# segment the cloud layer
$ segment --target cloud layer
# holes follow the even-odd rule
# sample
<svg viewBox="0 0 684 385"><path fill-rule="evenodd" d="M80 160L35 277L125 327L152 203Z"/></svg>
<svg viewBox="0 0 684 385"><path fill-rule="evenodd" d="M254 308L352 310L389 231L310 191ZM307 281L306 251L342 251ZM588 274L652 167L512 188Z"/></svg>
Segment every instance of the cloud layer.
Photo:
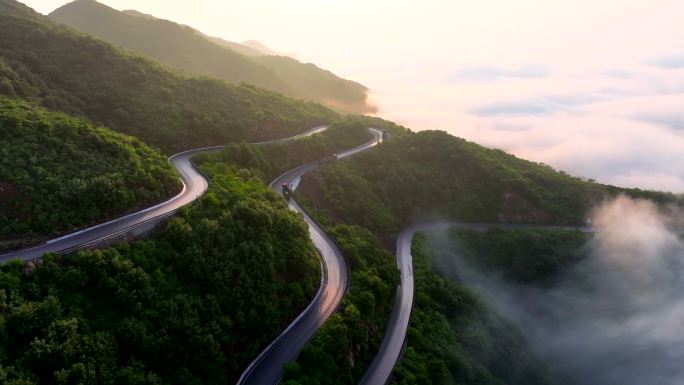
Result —
<svg viewBox="0 0 684 385"><path fill-rule="evenodd" d="M515 68L509 68L486 66L478 66L462 68L446 78L448 82L491 82L514 78L542 78L550 76L550 70L546 66L540 65L527 65Z"/></svg>
<svg viewBox="0 0 684 385"><path fill-rule="evenodd" d="M476 290L503 315L513 320L530 340L540 356L546 361L555 377L568 384L621 385L684 385L684 248L684 244L673 228L681 213L662 214L652 203L621 197L597 209L594 215L594 223L599 231L586 250L586 258L563 276L559 283L548 289L519 286L473 270L453 251L448 251L441 263L468 285ZM432 238L433 247L444 248L443 239Z"/></svg>
<svg viewBox="0 0 684 385"><path fill-rule="evenodd" d="M419 68L392 75L386 80L394 82L395 94L377 95L374 101L385 107L380 115L392 117L414 129L444 129L455 135L489 146L505 150L523 158L545 163L575 175L625 187L635 187L684 193L684 70L664 68L650 65L636 65L631 67L606 69L602 67L591 70L551 71L545 77L501 77L510 70L461 71L457 82L431 81ZM402 87L400 79L421 79ZM413 95L410 98L396 95Z"/></svg>
<svg viewBox="0 0 684 385"><path fill-rule="evenodd" d="M684 55L677 55L673 56L667 56L661 57L652 61L651 64L662 68L669 69L680 69L684 68Z"/></svg>

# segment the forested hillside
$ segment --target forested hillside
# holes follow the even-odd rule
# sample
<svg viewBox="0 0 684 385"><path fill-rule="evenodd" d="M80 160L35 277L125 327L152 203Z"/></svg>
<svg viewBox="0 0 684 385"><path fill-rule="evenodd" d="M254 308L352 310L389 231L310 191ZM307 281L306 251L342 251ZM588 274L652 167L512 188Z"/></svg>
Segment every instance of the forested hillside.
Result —
<svg viewBox="0 0 684 385"><path fill-rule="evenodd" d="M337 242L349 262L351 271L350 288L336 314L328 320L302 352L298 361L287 366L284 378L284 384L356 384L373 358L382 339L387 325L399 276L393 255L383 248L382 244L370 231L357 226L333 223L327 214L302 201L307 210ZM327 131L289 143L258 146L244 143L230 146L220 153L203 155L196 159L200 165L210 162L228 162L252 169L267 183L276 175L285 170L328 156L334 152L353 148L369 139L368 126L386 127L399 136L406 132L404 128L373 118L352 118L333 123Z"/></svg>
<svg viewBox="0 0 684 385"><path fill-rule="evenodd" d="M385 249L376 237L368 230L357 226L334 223L326 213L317 210L307 202L303 202L308 212L338 244L349 264L351 274L348 291L336 313L327 321L304 348L296 361L286 367L283 380L285 385L353 385L357 384L374 358L383 339L393 307L396 287L399 283L399 272L393 255Z"/></svg>
<svg viewBox="0 0 684 385"><path fill-rule="evenodd" d="M255 145L243 142L229 144L220 152L213 154L201 154L195 159L201 163L206 159L217 160L239 165L246 168L253 169L260 175L265 182L269 182L277 176L288 170L307 163L319 160L355 147L372 139L373 135L369 132L368 127L374 127L386 129L396 136L406 135L409 131L405 128L378 118L362 117L349 117L332 122L328 129L323 132L286 143L277 143L262 145Z"/></svg>
<svg viewBox="0 0 684 385"><path fill-rule="evenodd" d="M203 385L234 383L247 364L304 309L316 292L320 281L320 263L302 218L289 210L285 202L245 170L237 170L222 164L204 164L203 171L212 178L209 192L197 203L184 209L150 240L98 251L84 251L58 258L49 256L34 270L18 262L0 266L0 383L18 385L96 384L101 385L131 385L154 384Z"/></svg>
<svg viewBox="0 0 684 385"><path fill-rule="evenodd" d="M392 234L410 222L434 217L476 221L583 223L588 209L603 198L622 192L663 202L675 201L674 195L612 187L580 180L542 165L516 158L501 151L488 149L441 132L410 133L390 124L391 138L373 150L327 165L313 176L305 176L296 197L343 246L351 239L365 248L344 249L345 256L351 259L352 278L350 293L369 287L385 288L372 296L388 301L387 286L362 278L367 271L385 271L391 262L373 249L382 243L393 250ZM428 253L420 242L416 246L416 303L409 333L409 347L395 374L397 384L548 384L545 371L532 355L520 333L488 309L472 292L441 277L425 259ZM377 301L377 307L357 306L351 294L338 312L307 346L296 363L287 368L285 379L287 385L357 383L367 368L379 346L378 331L385 330L389 310ZM494 268L518 280L544 280L570 262L570 251L584 243L584 235L560 231L550 233L494 231L483 238L479 233L465 232L461 234L472 255L487 252L488 257L478 260L484 267ZM339 141L316 141L323 146L314 153L304 141L278 146L241 145L237 153L217 155L227 161L258 169L261 174L271 175L280 168L293 166L294 160L307 161L317 153L327 154L339 147ZM364 120L343 122L354 132L372 123ZM375 256L358 264L358 254ZM335 229L354 229L341 233Z"/></svg>
<svg viewBox="0 0 684 385"><path fill-rule="evenodd" d="M365 125L358 123L356 119L339 120L331 124L328 129L320 133L301 138L294 142L257 145L242 142L229 144L220 152L213 154L202 154L195 158L200 165L207 160L225 162L239 165L246 168L253 169L259 174L265 182L269 182L284 172L298 166L328 157L335 153L352 148L373 138Z"/></svg>
<svg viewBox="0 0 684 385"><path fill-rule="evenodd" d="M247 57L232 50L219 47L190 28L172 22L151 17L141 17L118 11L93 0L78 0L66 4L47 15L52 19L85 33L119 46L141 53L170 66L191 74L204 75L238 84L243 82L281 93L289 93L289 87L272 71L262 66L257 65Z"/></svg>
<svg viewBox="0 0 684 385"><path fill-rule="evenodd" d="M63 114L50 112L21 101L0 97L0 250L77 229L137 209L153 205L180 192L181 186L179 179L166 157L135 139Z"/></svg>
<svg viewBox="0 0 684 385"><path fill-rule="evenodd" d="M0 12L9 14L24 15L31 15L35 12L30 8L20 3L13 0L0 0Z"/></svg>
<svg viewBox="0 0 684 385"><path fill-rule="evenodd" d="M319 102L337 110L350 113L363 114L377 111L375 107L367 103L367 88L361 84L338 77L331 72L318 67L311 63L303 63L289 57L283 56L268 55L255 57L251 59L271 70L281 78L286 80L294 90L293 96Z"/></svg>
<svg viewBox="0 0 684 385"><path fill-rule="evenodd" d="M671 194L619 188L585 181L554 170L548 166L520 159L499 150L489 149L439 131L424 131L394 138L372 151L364 153L342 162L336 162L318 173L304 178L303 193L316 199L317 206L330 208L342 221L360 224L381 234L392 234L409 223L434 218L486 222L576 224L584 224L590 209L605 198L624 192L632 196L648 198L662 203L674 201L678 198Z"/></svg>
<svg viewBox="0 0 684 385"><path fill-rule="evenodd" d="M448 385L466 384L491 385L538 385L556 383L548 378L546 369L532 353L522 334L514 327L494 312L468 288L437 274L433 266L436 251L429 247L424 236L418 234L412 246L415 281L415 301L407 336L407 344L405 354L395 370L392 385L429 385L433 384Z"/></svg>
<svg viewBox="0 0 684 385"><path fill-rule="evenodd" d="M50 18L101 39L150 57L173 68L195 75L208 76L229 81L236 84L247 83L293 97L321 103L348 112L363 113L369 110L366 104L366 87L358 83L340 78L311 64L304 64L290 58L274 56L249 56L239 53L236 49L241 51L250 50L248 46L222 44L192 28L138 13L121 12L92 0L77 0L51 12Z"/></svg>
<svg viewBox="0 0 684 385"><path fill-rule="evenodd" d="M21 13L0 11L0 95L30 99L49 108L88 118L118 131L134 135L169 152L205 145L222 144L232 141L267 139L286 136L333 120L337 114L317 104L301 102L251 86L234 86L221 81L204 78L184 78L148 60L130 54L53 22L33 12ZM3 4L18 4L12 0L3 0Z"/></svg>
<svg viewBox="0 0 684 385"><path fill-rule="evenodd" d="M522 284L541 284L552 281L568 267L578 262L582 257L581 248L591 239L591 235L576 230L562 229L509 229L493 228L485 232L453 229L448 233L449 249L458 251L468 263L485 271L493 272L510 281Z"/></svg>
<svg viewBox="0 0 684 385"><path fill-rule="evenodd" d="M391 138L374 149L339 161L324 162L322 169L304 177L294 197L338 244L350 266L349 290L335 314L321 328L284 372L283 385L356 385L376 355L392 312L399 275L393 250L396 233L411 222L438 219L478 222L584 224L593 205L620 193L664 203L680 203L675 195L596 184L438 131L414 132L377 118L345 117L319 104L297 100L241 82L252 83L296 97L319 101L343 110L365 109L365 87L286 57L241 55L222 47L196 31L146 15L114 11L91 0L80 0L57 11L51 16L109 40L109 44L48 19L12 0L0 1L0 249L33 242L158 202L178 192L180 184L167 159L153 145L169 153L201 146L227 144L225 151L197 156L194 161L210 180L208 193L161 225L148 240L60 256L48 255L41 262L0 264L0 383L15 385L103 384L108 385L176 384L203 385L234 383L248 364L309 304L321 280L320 261L302 217L288 209L288 203L265 185L275 176L288 169L358 145L369 139L368 126L389 129ZM547 385L552 383L518 331L467 288L439 273L435 255L420 234L414 244L415 301L404 355L394 373L394 385ZM584 234L561 230L550 232L493 230L483 233L468 231L450 232L451 247L459 247L468 261L519 282L543 283L576 259L574 252L587 240ZM257 146L246 142L290 136L320 124L331 124L328 131L293 142ZM199 74L224 80L188 77ZM147 54L165 65L138 55Z"/></svg>

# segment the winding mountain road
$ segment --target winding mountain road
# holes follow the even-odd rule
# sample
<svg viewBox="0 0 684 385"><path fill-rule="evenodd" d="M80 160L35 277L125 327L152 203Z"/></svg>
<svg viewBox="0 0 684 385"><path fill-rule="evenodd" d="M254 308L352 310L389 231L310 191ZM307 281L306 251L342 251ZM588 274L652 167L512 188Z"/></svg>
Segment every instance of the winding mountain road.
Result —
<svg viewBox="0 0 684 385"><path fill-rule="evenodd" d="M348 264L336 244L304 211L294 199L289 199L289 208L302 214L308 226L313 243L321 255L322 274L321 285L314 299L308 306L248 367L241 376L238 384L276 385L280 380L286 363L295 361L301 350L320 327L337 309L348 288L349 276ZM180 193L167 201L143 210L51 240L41 245L0 255L0 264L12 260L33 260L39 258L46 253L65 253L90 246L103 240L112 238L143 225L154 223L174 214L180 208L196 200L208 190L208 180L192 165L191 158L200 153L220 151L225 146L217 146L191 150L175 154L169 159L180 174L183 187ZM291 190L295 190L302 176L323 166L328 160L310 162L285 173L272 182L270 187L282 195L282 186L287 185ZM371 140L354 148L338 154L337 159L345 158L369 149L382 141L382 131L372 128L368 128L373 136ZM292 137L273 141L254 143L261 144L287 142L324 131L327 127L321 126Z"/></svg>
<svg viewBox="0 0 684 385"><path fill-rule="evenodd" d="M237 385L275 385L281 380L285 363L295 361L304 346L329 317L335 312L348 288L349 280L348 264L334 241L304 211L294 199L289 199L289 208L302 214L309 228L311 238L321 257L322 273L320 289L308 307L245 369ZM167 201L143 210L51 240L41 245L0 255L0 264L14 259L27 261L39 258L46 253L64 253L87 247L103 240L115 237L143 225L154 223L174 214L180 208L195 201L208 190L208 180L192 165L191 158L200 153L220 151L225 146L218 146L191 150L175 154L169 159L180 174L183 187L180 193ZM583 227L448 222L443 221L411 225L403 230L397 239L397 262L401 277L388 327L378 353L362 379L359 385L379 385L387 383L403 351L414 298L414 280L411 249L412 240L417 232L446 230L453 227L483 231L495 226L505 228L539 228L572 229L593 233L593 228ZM281 194L283 186L295 191L302 176L321 167L327 160L309 162L283 174L270 183L270 188ZM338 154L337 159L348 157L371 148L382 141L382 131L369 127L373 139L359 146ZM263 144L288 142L327 130L325 125L288 138L256 143Z"/></svg>
<svg viewBox="0 0 684 385"><path fill-rule="evenodd" d="M208 187L208 182L192 165L190 160L194 155L205 152L212 152L221 150L224 146L218 146L191 150L179 153L168 158L180 174L183 187L180 193L167 201L146 209L51 240L41 245L0 255L0 263L6 262L17 259L26 261L39 258L46 253L64 253L76 250L125 233L137 227L161 220L172 215L180 208L194 201L204 194ZM257 144L278 143L291 141L326 130L327 126L319 126L298 135L273 141L256 143Z"/></svg>
<svg viewBox="0 0 684 385"><path fill-rule="evenodd" d="M585 232L594 232L595 230L589 227L526 225L519 224L473 223L438 221L436 222L414 224L404 229L397 238L396 255L398 267L401 273L400 285L397 289L394 306L383 341L376 356L359 384L364 385L382 385L388 382L392 373L402 354L414 301L414 286L415 288L411 248L412 240L417 232L430 231L441 231L453 228L468 229L482 231L495 227L510 229L540 228L545 229L570 229Z"/></svg>
<svg viewBox="0 0 684 385"><path fill-rule="evenodd" d="M237 385L275 385L280 381L283 371L283 367L286 363L295 361L304 346L328 318L335 312L348 288L349 276L349 271L347 263L341 252L335 243L304 211L294 199L289 199L289 208L302 214L308 226L312 241L322 257L322 280L320 288L314 299L306 309L291 323L289 327L256 358L243 373ZM295 190L300 178L304 175L321 167L326 162L316 161L301 166L287 172L275 179L269 186L282 195L282 185L287 185L291 190ZM382 131L371 128L373 139L355 148L338 154L338 159L345 158L366 150L380 143L382 135Z"/></svg>

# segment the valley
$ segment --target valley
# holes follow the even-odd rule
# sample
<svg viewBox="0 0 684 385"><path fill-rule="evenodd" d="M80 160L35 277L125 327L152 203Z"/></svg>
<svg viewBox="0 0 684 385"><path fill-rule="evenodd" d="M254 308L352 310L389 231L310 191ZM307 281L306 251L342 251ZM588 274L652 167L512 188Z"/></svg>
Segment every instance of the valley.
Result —
<svg viewBox="0 0 684 385"><path fill-rule="evenodd" d="M93 0L76 0L43 15L14 0L0 0L0 383L11 385L144 384L333 385L582 384L590 376L605 385L619 377L578 356L584 340L602 340L611 354L624 345L625 356L651 372L662 366L667 385L679 374L676 366L635 358L635 343L605 340L590 327L594 321L605 326L621 318L635 323L618 331L634 339L639 320L679 319L666 308L676 308L681 234L677 232L684 196L675 193L615 186L583 178L436 130L416 131L373 115L366 86L277 52L256 41L234 42L130 8L123 12ZM588 355L618 371L622 365L588 342ZM645 345L659 354L673 349L659 338L643 338ZM571 343L559 337L582 336Z"/></svg>

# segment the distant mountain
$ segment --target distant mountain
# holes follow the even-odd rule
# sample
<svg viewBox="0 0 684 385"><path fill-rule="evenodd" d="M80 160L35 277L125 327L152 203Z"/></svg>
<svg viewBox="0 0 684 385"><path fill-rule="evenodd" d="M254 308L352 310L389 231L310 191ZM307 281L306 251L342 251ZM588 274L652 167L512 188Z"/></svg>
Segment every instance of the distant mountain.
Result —
<svg viewBox="0 0 684 385"><path fill-rule="evenodd" d="M133 16L140 17L151 20L156 20L159 19L151 15L140 12L136 10L124 10L120 12Z"/></svg>
<svg viewBox="0 0 684 385"><path fill-rule="evenodd" d="M304 64L292 59L270 59L268 55L276 53L254 40L240 44L209 36L189 27L135 11L120 12L93 0L77 0L52 12L48 17L111 43L151 57L175 69L191 74L212 77L236 83L248 83L289 96L322 103L341 111L355 113L365 113L373 110L366 105L367 88L361 84L340 78L311 64Z"/></svg>
<svg viewBox="0 0 684 385"><path fill-rule="evenodd" d="M193 74L204 75L226 80L238 84L244 82L285 94L291 94L291 88L271 71L262 66L255 65L251 60L233 51L224 49L196 34L189 28L168 21L146 17L133 16L123 13L92 0L78 0L61 7L48 15L52 19L66 24L76 29L112 43L144 54L172 67Z"/></svg>
<svg viewBox="0 0 684 385"><path fill-rule="evenodd" d="M249 47L263 54L263 55L267 55L280 56L281 54L267 47L261 43L255 40L247 40L242 43L242 45Z"/></svg>
<svg viewBox="0 0 684 385"><path fill-rule="evenodd" d="M0 12L8 14L21 15L32 15L36 12L25 5L12 0L0 0Z"/></svg>
<svg viewBox="0 0 684 385"><path fill-rule="evenodd" d="M301 87L300 93L306 99L320 102L339 111L363 114L377 111L375 107L367 103L367 88L360 84L337 77L329 71L322 69L311 63L304 64L292 58L285 56L261 56L253 58L253 60L277 73L290 82ZM362 89L363 97L359 96Z"/></svg>
<svg viewBox="0 0 684 385"><path fill-rule="evenodd" d="M321 105L291 99L273 92L246 85L237 86L221 81L204 78L186 78L151 61L56 23L11 0L1 0L6 12L0 11L0 95L31 100L48 108L87 118L115 130L136 136L169 152L207 145L224 144L231 141L267 139L286 136L335 119L337 114ZM137 20L144 20L138 17L127 16ZM22 10L19 16L14 9Z"/></svg>
<svg viewBox="0 0 684 385"><path fill-rule="evenodd" d="M204 34L199 31L195 31L200 34L212 42L220 46L230 49L239 53L243 55L251 57L258 56L263 56L263 53L259 51L240 43L232 42L221 38L209 36Z"/></svg>
<svg viewBox="0 0 684 385"><path fill-rule="evenodd" d="M246 56L259 56L264 55L262 52L239 43L233 42L220 38L207 35L198 30L194 29L190 27L186 27L192 30L199 35L219 45L232 50ZM124 10L120 12L133 16L140 17L149 20L163 20L151 15L140 12L136 10Z"/></svg>

